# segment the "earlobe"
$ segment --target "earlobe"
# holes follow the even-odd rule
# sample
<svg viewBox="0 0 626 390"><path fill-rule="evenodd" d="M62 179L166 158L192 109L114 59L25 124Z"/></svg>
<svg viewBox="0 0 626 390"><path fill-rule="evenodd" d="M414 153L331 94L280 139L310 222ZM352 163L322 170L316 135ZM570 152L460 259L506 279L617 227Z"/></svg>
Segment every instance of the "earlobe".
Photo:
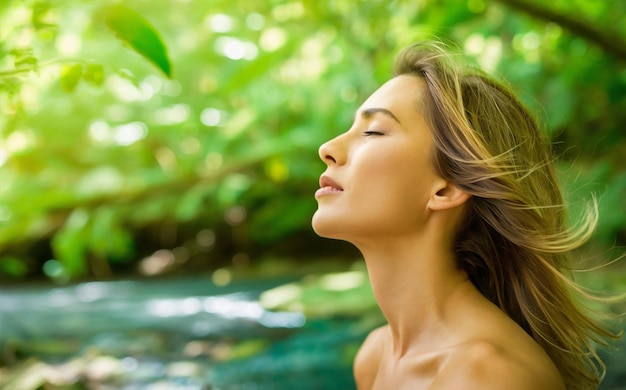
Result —
<svg viewBox="0 0 626 390"><path fill-rule="evenodd" d="M428 208L434 211L441 210L451 209L462 205L469 199L471 195L452 183L446 182L442 182L437 191L433 193L428 203Z"/></svg>

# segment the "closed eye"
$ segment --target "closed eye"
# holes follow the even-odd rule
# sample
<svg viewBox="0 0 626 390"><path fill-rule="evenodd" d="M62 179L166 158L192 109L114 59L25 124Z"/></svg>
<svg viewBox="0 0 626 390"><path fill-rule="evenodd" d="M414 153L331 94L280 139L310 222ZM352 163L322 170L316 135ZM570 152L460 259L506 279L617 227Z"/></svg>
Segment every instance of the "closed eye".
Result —
<svg viewBox="0 0 626 390"><path fill-rule="evenodd" d="M384 135L384 133L379 131L364 131L363 134L365 136L377 136Z"/></svg>

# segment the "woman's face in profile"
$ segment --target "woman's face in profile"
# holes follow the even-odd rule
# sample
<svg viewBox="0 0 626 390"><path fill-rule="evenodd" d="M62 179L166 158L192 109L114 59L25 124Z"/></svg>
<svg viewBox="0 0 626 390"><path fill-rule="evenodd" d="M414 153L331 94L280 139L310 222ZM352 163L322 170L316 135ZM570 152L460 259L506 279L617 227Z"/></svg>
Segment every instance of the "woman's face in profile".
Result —
<svg viewBox="0 0 626 390"><path fill-rule="evenodd" d="M432 135L421 112L422 98L426 88L423 80L409 75L401 75L390 80L373 93L356 112L354 124L348 131L322 145L319 150L320 157L328 166L320 180L320 189L316 193L318 208L313 217L313 228L320 236L346 240L354 243L362 238L369 239L385 235L394 236L406 232L419 232L428 211L428 202L438 178L431 161Z"/></svg>

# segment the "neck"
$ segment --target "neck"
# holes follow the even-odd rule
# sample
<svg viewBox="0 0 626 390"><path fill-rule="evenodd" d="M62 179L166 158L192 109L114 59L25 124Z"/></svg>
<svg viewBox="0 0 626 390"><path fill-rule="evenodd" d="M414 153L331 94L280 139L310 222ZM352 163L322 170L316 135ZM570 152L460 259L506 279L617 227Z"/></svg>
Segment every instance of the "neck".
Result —
<svg viewBox="0 0 626 390"><path fill-rule="evenodd" d="M373 291L379 305L389 324L393 340L393 349L395 354L401 357L410 349L416 345L424 352L442 347L442 340L447 338L444 333L447 325L453 325L457 317L459 299L466 299L468 294L478 293L464 272L456 269L453 251L430 237L407 237L373 241L369 240L367 245L357 245L364 256L368 270ZM437 345L432 344L431 340L437 340ZM455 341L448 339L451 344Z"/></svg>

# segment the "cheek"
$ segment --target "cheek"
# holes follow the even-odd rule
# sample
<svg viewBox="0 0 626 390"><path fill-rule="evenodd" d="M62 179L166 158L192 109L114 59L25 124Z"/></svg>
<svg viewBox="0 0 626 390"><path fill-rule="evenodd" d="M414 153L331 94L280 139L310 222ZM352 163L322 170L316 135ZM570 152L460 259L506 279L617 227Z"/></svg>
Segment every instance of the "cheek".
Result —
<svg viewBox="0 0 626 390"><path fill-rule="evenodd" d="M397 153L384 153L380 150L369 150L365 153L353 155L346 185L346 192L335 198L321 200L312 222L313 228L320 236L332 238L347 239L352 234L397 233L417 230L425 218L430 187L433 175L425 159L420 159L418 155L410 154L401 148L390 149Z"/></svg>
<svg viewBox="0 0 626 390"><path fill-rule="evenodd" d="M411 223L420 218L427 208L433 176L428 168L423 165L423 161L416 158L399 158L403 155L395 155L382 159L376 159L373 164L362 165L358 175L354 174L355 191L351 193L350 202L353 206L359 208L364 218L368 217L381 223L392 221Z"/></svg>
<svg viewBox="0 0 626 390"><path fill-rule="evenodd" d="M362 184L375 189L376 194L391 200L401 201L403 203L409 202L413 200L418 203L422 202L428 199L430 187L433 182L434 173L429 161L418 156L407 155L407 152L400 152L396 154L391 154L384 156L380 155L364 164L361 165L358 175L353 176L354 180L360 180L358 184ZM364 176L368 180L363 180Z"/></svg>

